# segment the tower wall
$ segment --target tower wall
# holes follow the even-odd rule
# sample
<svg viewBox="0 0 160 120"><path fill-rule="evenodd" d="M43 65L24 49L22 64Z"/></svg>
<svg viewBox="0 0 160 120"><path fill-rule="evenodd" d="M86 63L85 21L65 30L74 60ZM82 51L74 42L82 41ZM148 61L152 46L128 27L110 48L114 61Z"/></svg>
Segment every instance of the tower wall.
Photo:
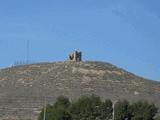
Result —
<svg viewBox="0 0 160 120"><path fill-rule="evenodd" d="M74 51L73 53L69 55L69 61L74 61L78 62L82 61L82 52Z"/></svg>

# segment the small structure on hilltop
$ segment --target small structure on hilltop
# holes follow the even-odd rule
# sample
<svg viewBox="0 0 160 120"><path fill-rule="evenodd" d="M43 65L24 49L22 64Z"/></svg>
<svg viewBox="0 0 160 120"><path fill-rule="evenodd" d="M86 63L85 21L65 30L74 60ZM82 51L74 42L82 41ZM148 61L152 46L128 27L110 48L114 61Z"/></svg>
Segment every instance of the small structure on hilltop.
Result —
<svg viewBox="0 0 160 120"><path fill-rule="evenodd" d="M76 51L73 52L73 53L69 55L69 61L73 61L78 62L82 61L82 52Z"/></svg>

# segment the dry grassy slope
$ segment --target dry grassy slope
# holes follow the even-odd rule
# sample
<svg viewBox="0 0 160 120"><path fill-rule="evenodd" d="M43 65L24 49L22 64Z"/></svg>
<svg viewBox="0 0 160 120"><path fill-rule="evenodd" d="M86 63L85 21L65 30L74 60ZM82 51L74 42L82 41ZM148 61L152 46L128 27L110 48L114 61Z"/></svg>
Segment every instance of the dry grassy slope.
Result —
<svg viewBox="0 0 160 120"><path fill-rule="evenodd" d="M0 70L0 119L11 119L9 118L18 119L36 119L40 109L44 104L45 95L47 103L53 103L58 95L63 95L68 96L71 100L75 100L80 96L86 94L95 94L100 96L104 99L109 98L113 100L122 99L124 98L133 101L140 99L145 99L149 101L153 102L160 106L160 82L146 80L142 78L121 69L117 68L117 67L107 63L97 62L77 62L79 63L71 62L59 62L55 63L46 63L36 64L25 66L19 66Z"/></svg>

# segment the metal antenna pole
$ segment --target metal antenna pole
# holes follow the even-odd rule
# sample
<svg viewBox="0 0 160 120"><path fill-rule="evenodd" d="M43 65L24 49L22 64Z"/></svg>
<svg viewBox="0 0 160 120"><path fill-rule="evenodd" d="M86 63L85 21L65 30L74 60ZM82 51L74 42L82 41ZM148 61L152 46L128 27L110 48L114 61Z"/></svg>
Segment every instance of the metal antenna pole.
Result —
<svg viewBox="0 0 160 120"><path fill-rule="evenodd" d="M30 42L31 41L27 40L27 54L26 59L26 63L29 64L29 48Z"/></svg>

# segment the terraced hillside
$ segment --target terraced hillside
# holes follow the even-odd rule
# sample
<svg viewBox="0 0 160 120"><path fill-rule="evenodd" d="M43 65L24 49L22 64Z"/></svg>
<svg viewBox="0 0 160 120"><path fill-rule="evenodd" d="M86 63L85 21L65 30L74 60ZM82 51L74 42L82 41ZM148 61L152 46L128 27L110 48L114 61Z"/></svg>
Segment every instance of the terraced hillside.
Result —
<svg viewBox="0 0 160 120"><path fill-rule="evenodd" d="M44 105L46 99L46 103L53 103L59 95L63 95L68 96L71 100L75 100L80 96L86 94L94 94L99 95L103 99L109 98L115 101L118 99L122 99L124 98L133 101L141 99L145 99L152 102L156 103L156 105L160 107L160 82L152 81L144 79L128 72L124 70L120 69L113 65L107 63L99 62L58 62L56 63L45 63L14 67L0 70L0 119L21 119L26 120L30 119L35 120L40 110Z"/></svg>

